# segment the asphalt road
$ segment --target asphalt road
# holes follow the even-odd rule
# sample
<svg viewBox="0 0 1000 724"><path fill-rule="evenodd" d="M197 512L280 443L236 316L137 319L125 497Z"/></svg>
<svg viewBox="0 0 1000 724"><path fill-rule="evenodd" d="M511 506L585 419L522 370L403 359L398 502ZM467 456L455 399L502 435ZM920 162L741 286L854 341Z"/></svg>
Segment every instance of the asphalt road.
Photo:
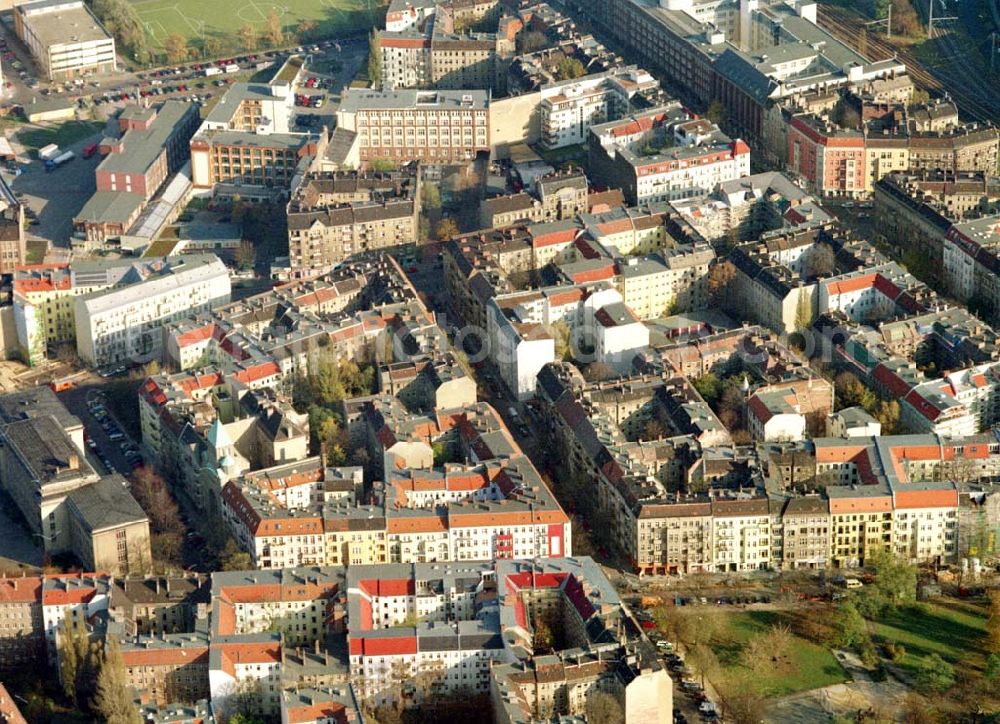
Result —
<svg viewBox="0 0 1000 724"><path fill-rule="evenodd" d="M115 420L113 412L108 410L106 420L110 420L111 427L105 429L100 419L94 415L88 405L88 401L101 399L99 387L89 386L81 386L60 393L59 397L66 407L83 422L86 433L96 445L96 449L87 448L88 459L97 470L103 473L119 472L127 475L131 474L132 468L125 456L123 445L128 445L139 451L139 446L129 435L125 428ZM110 440L109 435L116 430L122 433L124 439L117 441Z"/></svg>

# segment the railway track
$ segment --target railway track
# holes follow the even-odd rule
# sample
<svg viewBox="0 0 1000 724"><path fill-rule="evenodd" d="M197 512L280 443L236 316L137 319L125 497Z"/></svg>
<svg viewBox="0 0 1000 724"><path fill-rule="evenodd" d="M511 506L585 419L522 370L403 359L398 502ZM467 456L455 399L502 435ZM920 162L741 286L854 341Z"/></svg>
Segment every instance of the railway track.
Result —
<svg viewBox="0 0 1000 724"><path fill-rule="evenodd" d="M994 121L1000 118L1000 104L995 93L990 93L983 83L982 78L967 68L964 53L950 33L935 29L933 38L953 69L936 67L931 71L909 51L896 47L883 38L868 31L863 22L840 8L819 5L818 22L827 32L857 51L863 35L866 39L866 46L862 54L873 60L896 58L905 64L909 74L918 87L936 94L947 93L956 101L963 116L980 121ZM961 66L966 66L963 75L957 69Z"/></svg>

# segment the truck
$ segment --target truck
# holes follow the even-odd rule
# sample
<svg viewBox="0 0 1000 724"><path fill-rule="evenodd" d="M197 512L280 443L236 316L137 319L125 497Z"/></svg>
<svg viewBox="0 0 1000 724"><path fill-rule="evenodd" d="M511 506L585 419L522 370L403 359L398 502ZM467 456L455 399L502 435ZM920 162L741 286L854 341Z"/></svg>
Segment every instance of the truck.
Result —
<svg viewBox="0 0 1000 724"><path fill-rule="evenodd" d="M234 73L239 72L240 68L238 64L232 63L225 66L224 69L225 73L230 74Z"/></svg>
<svg viewBox="0 0 1000 724"><path fill-rule="evenodd" d="M204 72L204 76L209 77L220 74L224 71L220 68L211 66L205 68Z"/></svg>
<svg viewBox="0 0 1000 724"><path fill-rule="evenodd" d="M47 171L51 171L63 165L73 159L76 155L71 151L67 151L53 158L45 161L45 166Z"/></svg>
<svg viewBox="0 0 1000 724"><path fill-rule="evenodd" d="M60 150L57 144L49 144L44 146L38 150L38 156L41 160L46 161L53 159L59 155Z"/></svg>

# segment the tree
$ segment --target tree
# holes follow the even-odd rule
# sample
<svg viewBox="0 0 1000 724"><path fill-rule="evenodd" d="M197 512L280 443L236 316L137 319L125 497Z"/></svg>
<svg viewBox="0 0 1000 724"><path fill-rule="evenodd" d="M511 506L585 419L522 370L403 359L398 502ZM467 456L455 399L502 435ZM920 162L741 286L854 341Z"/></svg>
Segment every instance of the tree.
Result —
<svg viewBox="0 0 1000 724"><path fill-rule="evenodd" d="M668 436L668 431L665 425L659 419L651 419L644 425L642 440L655 440L662 439Z"/></svg>
<svg viewBox="0 0 1000 724"><path fill-rule="evenodd" d="M247 23L240 27L237 33L241 46L244 51L252 51L257 48L258 40L258 32L254 25Z"/></svg>
<svg viewBox="0 0 1000 724"><path fill-rule="evenodd" d="M551 651L555 642L554 634L550 625L543 617L536 615L533 621L533 631L532 644L535 651Z"/></svg>
<svg viewBox="0 0 1000 724"><path fill-rule="evenodd" d="M1000 655L1000 590L991 590L989 594L989 601L988 616L986 626L986 650L993 654Z"/></svg>
<svg viewBox="0 0 1000 724"><path fill-rule="evenodd" d="M582 62L575 58L564 58L558 63L557 74L558 80L572 80L580 77L586 74L586 70Z"/></svg>
<svg viewBox="0 0 1000 724"><path fill-rule="evenodd" d="M906 36L915 37L923 34L923 29L921 21L910 1L911 0L892 0L892 14L894 31Z"/></svg>
<svg viewBox="0 0 1000 724"><path fill-rule="evenodd" d="M943 659L937 653L933 653L919 661L915 674L915 679L919 688L928 691L939 693L951 688L955 682L955 676L954 667Z"/></svg>
<svg viewBox="0 0 1000 724"><path fill-rule="evenodd" d="M303 19L299 24L296 31L301 41L302 40L306 40L312 37L313 32L317 29L317 23L310 19Z"/></svg>
<svg viewBox="0 0 1000 724"><path fill-rule="evenodd" d="M220 560L219 565L221 570L230 571L248 570L253 568L252 560L249 553L240 549L235 540L230 537L227 540L219 556Z"/></svg>
<svg viewBox="0 0 1000 724"><path fill-rule="evenodd" d="M371 86L377 89L381 89L382 83L382 59L379 30L375 29L370 35L369 48L367 67L368 75Z"/></svg>
<svg viewBox="0 0 1000 724"><path fill-rule="evenodd" d="M613 368L604 362L594 361L587 365L583 372L583 376L587 381L592 382L603 381L617 377L617 374Z"/></svg>
<svg viewBox="0 0 1000 724"><path fill-rule="evenodd" d="M1000 679L1000 654L996 653L992 653L987 658L984 675L987 680L994 682Z"/></svg>
<svg viewBox="0 0 1000 724"><path fill-rule="evenodd" d="M809 278L831 274L835 269L836 258L833 249L829 244L823 243L817 243L806 253L803 262L803 271L805 276Z"/></svg>
<svg viewBox="0 0 1000 724"><path fill-rule="evenodd" d="M526 31L518 35L516 43L518 47L519 54L528 54L548 47L549 43L548 39L543 32L532 31Z"/></svg>
<svg viewBox="0 0 1000 724"><path fill-rule="evenodd" d="M222 51L222 42L218 37L212 36L206 36L202 42L203 55L208 58L214 58L219 56Z"/></svg>
<svg viewBox="0 0 1000 724"><path fill-rule="evenodd" d="M235 260L240 269L247 270L252 269L254 265L256 257L256 251L252 242L248 239L243 239L240 244L235 253Z"/></svg>
<svg viewBox="0 0 1000 724"><path fill-rule="evenodd" d="M800 288L798 291L798 299L796 311L795 326L797 330L808 330L813 322L812 306L808 295Z"/></svg>
<svg viewBox="0 0 1000 724"><path fill-rule="evenodd" d="M149 517L151 526L154 532L167 533L178 533L183 532L184 527L180 517L179 508L170 491L165 479L153 468L148 466L142 466L135 471L132 477L130 488L132 495Z"/></svg>
<svg viewBox="0 0 1000 724"><path fill-rule="evenodd" d="M384 158L375 158L368 161L368 165L371 170L377 172L382 172L396 170L398 166L394 161Z"/></svg>
<svg viewBox="0 0 1000 724"><path fill-rule="evenodd" d="M834 612L833 624L835 632L832 645L842 648L852 648L859 649L870 640L865 620L854 603L847 601L837 606Z"/></svg>
<svg viewBox="0 0 1000 724"><path fill-rule="evenodd" d="M715 100L710 103L706 112L706 118L713 123L720 125L724 123L726 118L726 108L720 101Z"/></svg>
<svg viewBox="0 0 1000 724"><path fill-rule="evenodd" d="M691 381L696 390L710 406L714 406L720 398L722 393L722 383L714 373L708 372Z"/></svg>
<svg viewBox="0 0 1000 724"><path fill-rule="evenodd" d="M188 47L186 39L182 35L174 33L167 36L163 42L164 49L169 63L176 63L180 62L186 58L188 53Z"/></svg>
<svg viewBox="0 0 1000 724"><path fill-rule="evenodd" d="M878 405L874 413L874 417L882 424L882 435L890 435L895 433L899 425L901 414L901 409L898 400L884 401L878 401Z"/></svg>
<svg viewBox="0 0 1000 724"><path fill-rule="evenodd" d="M863 406L866 398L867 389L852 372L843 372L838 374L834 381L835 395L838 410L850 407Z"/></svg>
<svg viewBox="0 0 1000 724"><path fill-rule="evenodd" d="M453 238L459 234L459 230L455 221L449 218L443 218L437 222L435 229L435 237L440 241L444 241Z"/></svg>
<svg viewBox="0 0 1000 724"><path fill-rule="evenodd" d="M80 637L69 615L63 619L58 638L59 651L60 677L63 690L67 698L76 701L77 681L78 674L82 666L82 660L86 653L85 649L81 650L79 643Z"/></svg>
<svg viewBox="0 0 1000 724"><path fill-rule="evenodd" d="M604 724L624 724L624 713L621 705L615 697L603 691L598 691L588 695L585 706L586 718L587 722L600 722Z"/></svg>
<svg viewBox="0 0 1000 724"><path fill-rule="evenodd" d="M549 330L553 337L555 342L555 358L559 360L566 360L572 358L571 331L565 320L561 319L550 325Z"/></svg>
<svg viewBox="0 0 1000 724"><path fill-rule="evenodd" d="M732 299L731 288L735 280L737 272L736 267L727 260L715 264L710 270L707 285L708 296L711 306L721 308L731 308Z"/></svg>
<svg viewBox="0 0 1000 724"><path fill-rule="evenodd" d="M440 210L442 204L440 192L438 185L434 183L428 182L422 186L421 201L424 212Z"/></svg>
<svg viewBox="0 0 1000 724"><path fill-rule="evenodd" d="M268 14L265 21L265 37L268 44L272 46L278 46L283 43L285 36L282 26L281 19L276 10L273 7Z"/></svg>
<svg viewBox="0 0 1000 724"><path fill-rule="evenodd" d="M916 567L887 550L878 549L868 556L866 564L874 569L874 582L863 590L862 599L880 599L880 614L893 611L902 605L914 601L916 597L917 577Z"/></svg>
<svg viewBox="0 0 1000 724"><path fill-rule="evenodd" d="M105 645L105 649L98 676L96 690L93 704L95 711L103 715L104 721L120 724L140 724L142 720L133 701L126 681L123 662L118 642L114 637L109 636Z"/></svg>

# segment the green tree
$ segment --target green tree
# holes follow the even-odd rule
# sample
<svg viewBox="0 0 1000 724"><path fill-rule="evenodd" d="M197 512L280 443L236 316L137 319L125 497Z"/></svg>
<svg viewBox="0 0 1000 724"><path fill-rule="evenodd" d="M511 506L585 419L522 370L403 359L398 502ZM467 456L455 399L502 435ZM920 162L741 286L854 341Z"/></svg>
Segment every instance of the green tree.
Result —
<svg viewBox="0 0 1000 724"><path fill-rule="evenodd" d="M380 158L369 159L368 164L369 168L373 171L378 172L392 171L398 169L398 164L390 159Z"/></svg>
<svg viewBox="0 0 1000 724"><path fill-rule="evenodd" d="M892 552L879 549L869 556L866 564L872 568L874 573L874 582L862 590L862 597L867 598L874 596L881 599L881 613L891 612L905 604L916 600L917 572L914 566Z"/></svg>
<svg viewBox="0 0 1000 724"><path fill-rule="evenodd" d="M955 676L954 667L943 659L940 655L933 653L919 661L915 674L915 680L920 689L932 692L939 693L951 688L955 682Z"/></svg>
<svg viewBox="0 0 1000 724"><path fill-rule="evenodd" d="M265 21L265 38L268 44L272 46L278 46L283 43L285 36L282 26L281 19L276 10L273 7L268 14Z"/></svg>
<svg viewBox="0 0 1000 724"><path fill-rule="evenodd" d="M424 211L433 211L440 210L442 204L440 192L438 185L434 183L426 182L422 188L421 198L422 206Z"/></svg>
<svg viewBox="0 0 1000 724"><path fill-rule="evenodd" d="M1000 654L994 653L987 657L984 676L989 681L994 682L1000 679Z"/></svg>
<svg viewBox="0 0 1000 724"><path fill-rule="evenodd" d="M117 724L141 724L142 720L130 694L126 679L120 648L114 637L109 636L106 645L98 676L93 705L95 711L101 714L106 722Z"/></svg>
<svg viewBox="0 0 1000 724"><path fill-rule="evenodd" d="M848 601L840 604L835 609L833 621L835 631L833 645L843 648L852 648L859 649L870 640L865 620L854 603Z"/></svg>
<svg viewBox="0 0 1000 724"><path fill-rule="evenodd" d="M226 571L232 571L249 570L253 568L252 558L247 552L240 549L234 538L228 537L219 557L219 565L221 570Z"/></svg>
<svg viewBox="0 0 1000 724"><path fill-rule="evenodd" d="M722 396L722 383L714 373L708 372L691 381L696 390L709 405L714 407Z"/></svg>
<svg viewBox="0 0 1000 724"><path fill-rule="evenodd" d="M533 31L524 31L518 35L516 42L517 48L519 54L525 54L532 53L545 48L550 44L544 33Z"/></svg>
<svg viewBox="0 0 1000 724"><path fill-rule="evenodd" d="M370 35L367 69L369 79L371 86L377 89L381 89L382 83L382 58L380 40L380 33L376 28Z"/></svg>
<svg viewBox="0 0 1000 724"><path fill-rule="evenodd" d="M72 623L70 616L65 616L60 629L58 642L59 649L60 677L64 693L68 699L75 701L76 697L77 676L82 666L82 661L87 652L79 646L80 637Z"/></svg>
<svg viewBox="0 0 1000 724"><path fill-rule="evenodd" d="M564 81L578 78L586 74L586 70L582 62L575 58L564 58L558 63L557 74L558 80Z"/></svg>
<svg viewBox="0 0 1000 724"><path fill-rule="evenodd" d="M706 118L713 123L720 125L724 123L726 118L726 108L720 101L716 100L710 103L706 112Z"/></svg>

